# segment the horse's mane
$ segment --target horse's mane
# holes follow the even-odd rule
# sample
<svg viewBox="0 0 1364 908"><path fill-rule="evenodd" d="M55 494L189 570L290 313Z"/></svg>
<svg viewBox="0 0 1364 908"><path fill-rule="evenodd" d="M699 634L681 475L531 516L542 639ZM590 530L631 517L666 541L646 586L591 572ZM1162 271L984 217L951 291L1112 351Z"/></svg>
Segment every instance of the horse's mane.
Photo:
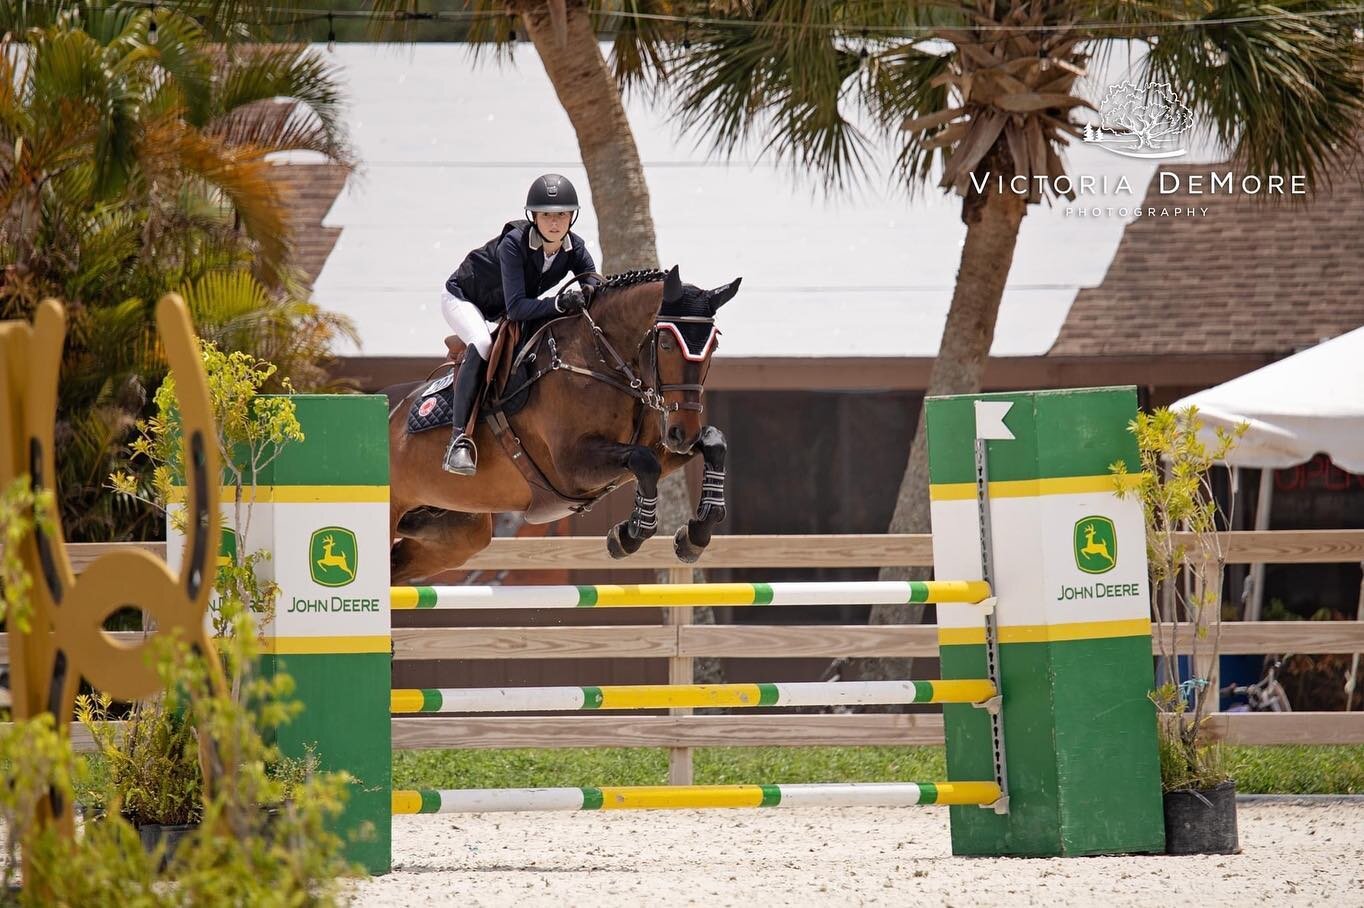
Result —
<svg viewBox="0 0 1364 908"><path fill-rule="evenodd" d="M667 274L657 270L633 270L604 277L593 299L591 314L605 333L623 350L635 346L642 341L661 304L661 294L642 293L644 285L663 282ZM570 324L575 332L579 330L580 321L574 318ZM587 326L581 325L583 339L588 339Z"/></svg>
<svg viewBox="0 0 1364 908"><path fill-rule="evenodd" d="M662 301L658 314L664 316L707 316L713 314L704 294L691 285L684 285L683 293L678 299L671 301ZM623 273L607 276L601 287L602 291L620 290L648 283L663 282L667 277L667 273L659 270L645 269L628 271Z"/></svg>
<svg viewBox="0 0 1364 908"><path fill-rule="evenodd" d="M606 277L601 289L606 290L621 289L643 283L660 282L666 278L666 273L655 269L644 269L640 270L634 270L612 275Z"/></svg>

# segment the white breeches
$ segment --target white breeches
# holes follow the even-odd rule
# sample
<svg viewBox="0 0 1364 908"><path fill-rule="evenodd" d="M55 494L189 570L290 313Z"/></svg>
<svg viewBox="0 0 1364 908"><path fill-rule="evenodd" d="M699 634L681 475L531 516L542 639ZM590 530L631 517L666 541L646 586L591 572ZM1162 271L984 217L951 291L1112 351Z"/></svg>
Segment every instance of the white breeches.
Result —
<svg viewBox="0 0 1364 908"><path fill-rule="evenodd" d="M442 288L441 295L441 312L454 333L467 344L473 346L484 360L489 358L491 346L491 339L489 326L478 309L473 303L455 296Z"/></svg>

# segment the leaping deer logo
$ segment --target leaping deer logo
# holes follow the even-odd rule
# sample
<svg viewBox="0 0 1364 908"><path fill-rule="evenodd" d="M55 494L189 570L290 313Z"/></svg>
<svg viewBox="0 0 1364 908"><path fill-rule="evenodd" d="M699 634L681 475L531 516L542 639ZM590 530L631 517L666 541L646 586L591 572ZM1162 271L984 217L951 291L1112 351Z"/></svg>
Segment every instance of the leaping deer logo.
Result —
<svg viewBox="0 0 1364 908"><path fill-rule="evenodd" d="M332 587L347 586L355 580L358 569L359 551L356 537L353 531L339 526L324 526L313 532L309 548L309 568L312 580L321 586Z"/></svg>
<svg viewBox="0 0 1364 908"><path fill-rule="evenodd" d="M1115 567L1117 542L1115 527L1109 518L1097 516L1089 516L1078 521L1075 526L1074 545L1076 565L1083 572L1094 574L1105 573Z"/></svg>
<svg viewBox="0 0 1364 908"><path fill-rule="evenodd" d="M354 574L349 565L344 551L339 553L334 552L334 538L331 534L323 538L322 543L324 550L323 556L315 561L319 568L339 567L348 577L353 579Z"/></svg>
<svg viewBox="0 0 1364 908"><path fill-rule="evenodd" d="M1114 563L1114 560L1109 552L1106 541L1095 541L1095 530L1092 524L1085 527L1086 544L1081 550L1081 554L1086 556L1095 555L1102 556L1110 565Z"/></svg>

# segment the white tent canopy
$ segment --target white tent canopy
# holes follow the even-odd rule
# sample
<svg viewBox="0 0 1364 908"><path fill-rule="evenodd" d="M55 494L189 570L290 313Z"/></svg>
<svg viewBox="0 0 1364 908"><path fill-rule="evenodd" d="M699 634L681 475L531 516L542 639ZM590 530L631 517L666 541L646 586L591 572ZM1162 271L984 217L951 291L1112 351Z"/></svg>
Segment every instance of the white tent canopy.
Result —
<svg viewBox="0 0 1364 908"><path fill-rule="evenodd" d="M1244 420L1251 426L1227 457L1231 467L1280 468L1301 464L1319 453L1326 453L1338 467L1352 473L1364 473L1364 326L1235 379L1184 398L1172 405L1173 410L1197 405L1211 443L1214 426L1230 430Z"/></svg>

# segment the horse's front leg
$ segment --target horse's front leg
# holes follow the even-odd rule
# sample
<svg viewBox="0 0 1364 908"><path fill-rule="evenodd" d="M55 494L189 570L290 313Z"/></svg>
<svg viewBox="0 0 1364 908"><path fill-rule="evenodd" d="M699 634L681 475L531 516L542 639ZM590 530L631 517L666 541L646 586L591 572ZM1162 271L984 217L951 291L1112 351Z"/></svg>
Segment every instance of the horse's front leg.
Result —
<svg viewBox="0 0 1364 908"><path fill-rule="evenodd" d="M635 445L619 445L621 462L635 477L636 491L634 506L630 517L612 528L607 535L607 551L613 558L620 559L636 552L644 540L653 536L657 529L658 483L662 470L661 464L655 454L648 448Z"/></svg>
<svg viewBox="0 0 1364 908"><path fill-rule="evenodd" d="M674 537L674 548L677 556L682 562L693 563L697 561L711 540L713 530L725 517L724 491L726 444L723 434L716 427L707 425L702 429L698 443L703 457L704 467L701 498L698 504L695 518L689 520L686 526L680 527Z"/></svg>

